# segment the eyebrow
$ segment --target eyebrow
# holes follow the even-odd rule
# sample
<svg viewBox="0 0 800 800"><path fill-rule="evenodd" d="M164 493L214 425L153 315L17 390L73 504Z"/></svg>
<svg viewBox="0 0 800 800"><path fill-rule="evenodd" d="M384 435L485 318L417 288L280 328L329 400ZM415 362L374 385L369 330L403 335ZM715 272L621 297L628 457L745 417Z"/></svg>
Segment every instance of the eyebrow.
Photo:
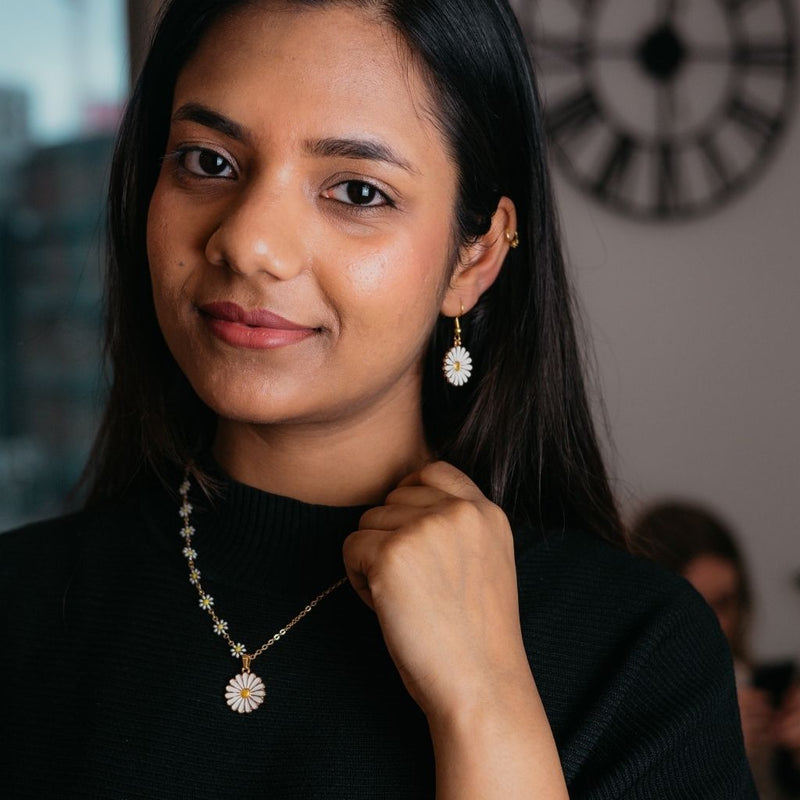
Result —
<svg viewBox="0 0 800 800"><path fill-rule="evenodd" d="M304 142L305 151L314 156L347 158L357 160L377 161L396 166L412 174L418 174L418 170L409 162L384 143L367 139L331 138L314 139ZM247 142L250 138L245 128L228 117L199 103L191 102L183 105L176 110L172 117L172 122L185 121L193 122L209 128L237 141Z"/></svg>
<svg viewBox="0 0 800 800"><path fill-rule="evenodd" d="M379 161L393 165L413 174L418 174L418 170L409 162L400 156L387 145L373 140L334 138L325 138L305 142L305 149L314 156L347 158L358 160Z"/></svg>
<svg viewBox="0 0 800 800"><path fill-rule="evenodd" d="M199 103L187 103L176 110L172 117L172 121L187 121L196 123L212 129L230 138L243 142L248 140L249 136L243 127L229 118Z"/></svg>

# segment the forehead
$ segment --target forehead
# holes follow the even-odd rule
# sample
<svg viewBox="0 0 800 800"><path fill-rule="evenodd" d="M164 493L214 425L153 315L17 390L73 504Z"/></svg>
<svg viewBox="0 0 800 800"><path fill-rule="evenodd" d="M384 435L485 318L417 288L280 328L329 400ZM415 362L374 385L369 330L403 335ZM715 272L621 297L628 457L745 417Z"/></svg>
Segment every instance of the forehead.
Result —
<svg viewBox="0 0 800 800"><path fill-rule="evenodd" d="M432 115L433 99L416 59L396 30L373 11L339 3L318 7L282 5L245 6L213 23L178 77L173 106L197 100L221 110L237 120L278 121L283 133L324 122L326 135L362 133L395 133L406 139L409 146L436 149L447 159L446 149Z"/></svg>

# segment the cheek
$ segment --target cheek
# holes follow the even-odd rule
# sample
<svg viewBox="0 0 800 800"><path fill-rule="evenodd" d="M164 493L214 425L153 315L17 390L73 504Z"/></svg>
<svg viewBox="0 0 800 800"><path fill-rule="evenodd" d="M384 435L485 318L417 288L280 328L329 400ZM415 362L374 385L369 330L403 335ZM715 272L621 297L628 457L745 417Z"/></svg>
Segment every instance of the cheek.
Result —
<svg viewBox="0 0 800 800"><path fill-rule="evenodd" d="M179 227L173 222L168 210L168 204L164 203L161 195L156 191L153 196L148 213L147 232L147 255L155 305L160 319L163 308L174 304L185 269L185 261L178 244L182 241Z"/></svg>
<svg viewBox="0 0 800 800"><path fill-rule="evenodd" d="M411 233L405 232L392 241L379 243L367 252L342 254L346 266L343 272L348 291L355 302L363 303L375 303L400 306L403 314L412 316L416 310L426 313L431 306L438 306L447 277L446 271L448 250L439 228L428 230L421 226Z"/></svg>
<svg viewBox="0 0 800 800"><path fill-rule="evenodd" d="M376 248L365 254L346 260L346 267L338 274L343 278L338 290L345 292L348 301L342 309L345 328L355 325L359 334L368 335L371 343L380 347L391 346L397 339L405 346L419 346L419 341L425 341L438 315L444 279L446 255L440 241L422 242L417 237L411 242L404 236L401 242L393 242L394 246Z"/></svg>
<svg viewBox="0 0 800 800"><path fill-rule="evenodd" d="M382 288L391 282L391 258L381 251L356 260L349 263L346 269L346 275L347 281L355 296L359 296L367 300L371 297L381 292Z"/></svg>

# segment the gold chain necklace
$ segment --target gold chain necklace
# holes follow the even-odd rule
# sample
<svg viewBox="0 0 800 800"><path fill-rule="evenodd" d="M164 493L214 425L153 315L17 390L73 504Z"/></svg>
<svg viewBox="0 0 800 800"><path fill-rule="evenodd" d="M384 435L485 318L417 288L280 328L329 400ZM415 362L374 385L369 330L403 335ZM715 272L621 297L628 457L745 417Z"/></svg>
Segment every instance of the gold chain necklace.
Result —
<svg viewBox="0 0 800 800"><path fill-rule="evenodd" d="M230 680L226 688L225 695L226 702L231 709L239 713L248 713L259 707L265 699L266 689L262 680L250 670L250 664L283 637L301 620L306 616L324 599L347 581L346 577L341 578L318 595L289 622L253 653L249 654L244 644L235 642L228 633L228 623L217 615L214 609L214 599L203 588L200 581L200 572L196 565L197 552L192 545L192 538L196 532L191 523L191 515L193 508L188 499L191 486L188 468L179 489L181 503L179 514L183 521L180 534L186 544L182 551L188 562L190 583L196 588L199 596L199 606L207 612L212 619L214 633L222 637L230 647L231 655L243 661L242 672Z"/></svg>

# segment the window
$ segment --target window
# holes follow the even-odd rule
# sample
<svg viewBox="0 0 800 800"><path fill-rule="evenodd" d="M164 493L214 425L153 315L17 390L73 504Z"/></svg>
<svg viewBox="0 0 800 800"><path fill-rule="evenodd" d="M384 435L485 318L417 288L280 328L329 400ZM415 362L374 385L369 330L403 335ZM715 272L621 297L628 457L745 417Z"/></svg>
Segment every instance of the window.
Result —
<svg viewBox="0 0 800 800"><path fill-rule="evenodd" d="M0 531L25 521L58 513L80 472L92 440L102 399L100 264L104 247L103 223L105 191L114 131L126 93L128 70L124 0L4 0L0 40Z"/></svg>

